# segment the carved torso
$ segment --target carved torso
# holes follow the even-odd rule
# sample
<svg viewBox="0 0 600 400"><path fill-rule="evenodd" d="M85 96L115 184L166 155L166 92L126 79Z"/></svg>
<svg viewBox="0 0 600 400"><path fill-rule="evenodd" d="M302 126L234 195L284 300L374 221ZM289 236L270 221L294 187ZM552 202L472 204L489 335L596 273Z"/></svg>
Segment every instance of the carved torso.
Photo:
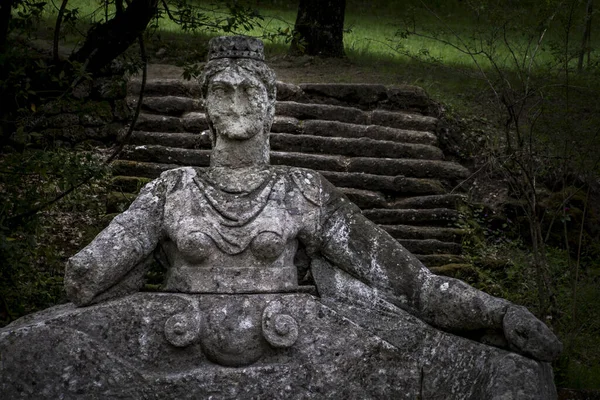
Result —
<svg viewBox="0 0 600 400"><path fill-rule="evenodd" d="M238 188L234 191L227 191L206 172L185 168L175 170L163 178L169 183L165 195L164 218L164 240L160 243L170 267L165 284L165 290L192 293L260 293L292 291L297 288L297 272L293 262L299 238L309 247L315 241L324 211L323 205L331 200L333 194L329 190L325 200L322 181L319 175L310 171L280 167L270 167L262 172L255 185L249 184L249 189Z"/></svg>

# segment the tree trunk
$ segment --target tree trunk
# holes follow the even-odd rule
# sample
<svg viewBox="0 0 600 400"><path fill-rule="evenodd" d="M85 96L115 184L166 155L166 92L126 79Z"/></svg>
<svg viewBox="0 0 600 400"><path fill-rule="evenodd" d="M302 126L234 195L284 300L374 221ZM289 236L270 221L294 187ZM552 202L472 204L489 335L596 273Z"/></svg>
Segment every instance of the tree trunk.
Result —
<svg viewBox="0 0 600 400"><path fill-rule="evenodd" d="M583 33L582 43L579 55L577 71L581 72L583 68L584 57L587 51L588 57L588 64L590 63L591 43L592 14L593 12L593 0L587 0L586 11L585 24L584 35Z"/></svg>
<svg viewBox="0 0 600 400"><path fill-rule="evenodd" d="M87 63L86 70L92 74L97 72L104 67L130 47L145 30L151 19L155 17L157 8L158 0L133 0L127 8L123 12L117 13L114 18L104 23L96 25L91 28L82 47L71 56L71 60L84 64Z"/></svg>
<svg viewBox="0 0 600 400"><path fill-rule="evenodd" d="M9 26L11 18L11 13L14 0L5 0L0 3L0 54L4 53L6 45L8 34Z"/></svg>
<svg viewBox="0 0 600 400"><path fill-rule="evenodd" d="M344 19L346 0L300 0L297 17L294 30L294 36L290 48L290 54L297 55L305 54L310 55L317 55L327 57L344 57L343 36Z"/></svg>

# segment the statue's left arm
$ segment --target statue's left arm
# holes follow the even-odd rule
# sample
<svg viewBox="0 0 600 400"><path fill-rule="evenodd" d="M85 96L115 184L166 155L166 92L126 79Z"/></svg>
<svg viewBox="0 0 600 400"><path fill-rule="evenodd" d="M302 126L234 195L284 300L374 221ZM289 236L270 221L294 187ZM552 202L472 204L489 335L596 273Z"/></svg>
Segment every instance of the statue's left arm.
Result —
<svg viewBox="0 0 600 400"><path fill-rule="evenodd" d="M339 194L321 196L320 253L334 265L375 289L381 297L436 327L452 332L465 333L470 331L493 330L504 335L511 349L544 361L550 361L560 353L562 346L554 334L526 309L478 290L459 280L433 274L413 255L388 234L361 214L359 209ZM321 192L338 192L324 178Z"/></svg>

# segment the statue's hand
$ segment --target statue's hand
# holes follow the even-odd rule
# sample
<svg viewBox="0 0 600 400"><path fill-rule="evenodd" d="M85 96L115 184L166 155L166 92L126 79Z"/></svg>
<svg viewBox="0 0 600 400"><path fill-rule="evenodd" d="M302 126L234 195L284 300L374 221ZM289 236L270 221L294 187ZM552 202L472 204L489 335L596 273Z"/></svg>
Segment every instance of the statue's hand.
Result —
<svg viewBox="0 0 600 400"><path fill-rule="evenodd" d="M510 306L503 319L503 328L505 336L512 350L541 361L551 361L557 357L562 351L562 344L551 330L524 307L516 306Z"/></svg>

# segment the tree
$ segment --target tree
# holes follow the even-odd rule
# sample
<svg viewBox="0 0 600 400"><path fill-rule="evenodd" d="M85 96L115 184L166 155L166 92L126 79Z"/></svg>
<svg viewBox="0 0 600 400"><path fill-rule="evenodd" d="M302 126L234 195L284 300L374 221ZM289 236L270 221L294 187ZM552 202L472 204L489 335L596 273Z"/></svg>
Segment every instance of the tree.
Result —
<svg viewBox="0 0 600 400"><path fill-rule="evenodd" d="M584 57L587 52L587 56L588 66L589 67L591 55L591 30L592 26L593 4L593 0L587 0L586 9L585 22L584 35L583 33L582 43L579 55L577 71L582 71L583 67Z"/></svg>
<svg viewBox="0 0 600 400"><path fill-rule="evenodd" d="M156 16L157 7L159 0L132 0L124 11L122 1L115 2L120 5L117 10L115 17L102 24L96 25L89 30L85 42L81 48L71 56L71 60L79 62L83 64L87 62L87 71L94 73L101 69L130 47L145 30L151 19Z"/></svg>
<svg viewBox="0 0 600 400"><path fill-rule="evenodd" d="M290 54L299 55L303 54L330 57L345 57L343 42L344 19L346 2L345 0L300 0L293 34L294 36L290 48Z"/></svg>

